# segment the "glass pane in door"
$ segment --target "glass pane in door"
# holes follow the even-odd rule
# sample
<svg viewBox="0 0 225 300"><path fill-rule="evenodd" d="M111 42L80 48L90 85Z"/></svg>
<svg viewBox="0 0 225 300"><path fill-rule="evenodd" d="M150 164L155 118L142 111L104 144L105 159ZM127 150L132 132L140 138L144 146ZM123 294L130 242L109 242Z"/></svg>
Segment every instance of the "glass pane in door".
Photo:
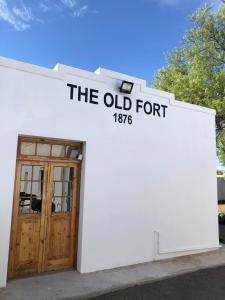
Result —
<svg viewBox="0 0 225 300"><path fill-rule="evenodd" d="M55 212L70 212L72 207L73 195L73 186L74 168L72 167L54 167L53 174L53 182L52 203L52 211Z"/></svg>
<svg viewBox="0 0 225 300"><path fill-rule="evenodd" d="M43 166L38 166L22 165L21 168L20 189L19 200L19 213L22 214L34 214L39 213L41 212L43 193L44 168Z"/></svg>

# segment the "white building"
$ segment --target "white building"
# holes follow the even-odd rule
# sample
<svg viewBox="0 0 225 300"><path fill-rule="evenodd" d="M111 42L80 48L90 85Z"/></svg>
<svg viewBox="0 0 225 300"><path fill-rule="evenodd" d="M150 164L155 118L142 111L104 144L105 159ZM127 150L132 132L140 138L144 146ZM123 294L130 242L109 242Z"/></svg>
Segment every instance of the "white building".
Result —
<svg viewBox="0 0 225 300"><path fill-rule="evenodd" d="M100 68L96 72L92 73L59 64L52 70L7 59L0 57L0 176L1 180L0 191L0 286L5 286L8 278L27 274L59 269L73 266L78 272L84 273L217 249L219 246L217 217L216 162L215 133L215 111L207 108L176 101L173 94L148 88L143 80ZM134 83L131 94L127 94L120 90L122 80Z"/></svg>

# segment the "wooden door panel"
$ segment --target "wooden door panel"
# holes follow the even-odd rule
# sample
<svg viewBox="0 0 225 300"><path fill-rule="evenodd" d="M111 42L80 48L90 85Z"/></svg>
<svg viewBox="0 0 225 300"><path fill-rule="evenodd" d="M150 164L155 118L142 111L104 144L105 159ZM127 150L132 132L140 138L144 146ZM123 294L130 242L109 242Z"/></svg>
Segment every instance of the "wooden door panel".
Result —
<svg viewBox="0 0 225 300"><path fill-rule="evenodd" d="M46 270L51 270L61 268L72 267L71 261L71 257L74 253L71 253L71 243L73 239L71 241L71 216L66 215L62 216L59 215L51 217L51 221L49 223L49 232L47 244L48 249L47 250L47 263Z"/></svg>
<svg viewBox="0 0 225 300"><path fill-rule="evenodd" d="M70 245L71 231L71 217L69 216L53 216L51 219L50 226L50 230L48 246L48 259L51 260L66 258L69 258L70 254L70 248L69 250Z"/></svg>
<svg viewBox="0 0 225 300"><path fill-rule="evenodd" d="M31 218L23 217L18 218L17 231L16 243L16 247L15 251L16 253L14 265L14 269L16 273L25 273L23 274L38 272L39 257L40 243L40 227L41 223L40 220L40 216L32 216Z"/></svg>

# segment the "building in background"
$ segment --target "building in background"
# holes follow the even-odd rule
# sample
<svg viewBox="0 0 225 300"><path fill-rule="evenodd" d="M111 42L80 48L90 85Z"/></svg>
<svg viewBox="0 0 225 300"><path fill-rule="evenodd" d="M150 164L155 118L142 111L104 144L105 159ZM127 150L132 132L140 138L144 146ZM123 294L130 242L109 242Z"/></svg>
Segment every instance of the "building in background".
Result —
<svg viewBox="0 0 225 300"><path fill-rule="evenodd" d="M217 184L218 200L219 212L221 213L225 213L225 179L224 175L217 175Z"/></svg>

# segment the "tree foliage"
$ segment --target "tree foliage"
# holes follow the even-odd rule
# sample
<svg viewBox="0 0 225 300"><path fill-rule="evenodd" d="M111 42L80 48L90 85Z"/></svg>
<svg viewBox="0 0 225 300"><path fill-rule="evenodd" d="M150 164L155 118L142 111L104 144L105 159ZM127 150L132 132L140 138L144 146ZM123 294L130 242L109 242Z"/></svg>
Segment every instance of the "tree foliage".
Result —
<svg viewBox="0 0 225 300"><path fill-rule="evenodd" d="M167 66L156 73L152 84L156 88L174 93L177 99L183 101L215 109L217 113L216 117L217 151L220 160L225 167L225 4L221 4L220 8L217 12L213 12L211 6L206 5L196 11L190 18L193 24L181 41L181 45L169 54L167 58Z"/></svg>

